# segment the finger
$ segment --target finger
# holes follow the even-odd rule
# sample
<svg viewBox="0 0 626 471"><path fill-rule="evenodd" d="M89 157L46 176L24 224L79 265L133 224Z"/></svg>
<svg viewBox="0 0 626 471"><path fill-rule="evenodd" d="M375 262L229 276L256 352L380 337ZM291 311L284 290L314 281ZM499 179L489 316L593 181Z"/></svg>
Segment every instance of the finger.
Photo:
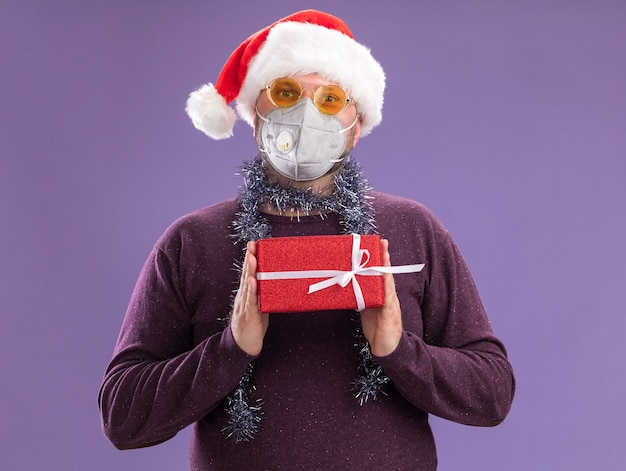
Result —
<svg viewBox="0 0 626 471"><path fill-rule="evenodd" d="M381 249L383 257L383 266L391 266L390 260L390 256L388 250L388 245L389 243L387 239L381 239Z"/></svg>
<svg viewBox="0 0 626 471"><path fill-rule="evenodd" d="M383 278L384 276L385 301L385 305L389 306L389 303L395 301L396 295L395 281L392 273L384 273ZM388 240L384 239L381 239L381 246L383 254L383 266L390 267L391 265L390 255L388 249Z"/></svg>
<svg viewBox="0 0 626 471"><path fill-rule="evenodd" d="M249 267L250 253L246 252L242 266L242 270L239 285L235 297L234 310L235 312L240 311L242 307L242 303L245 305L247 302L249 280L248 282L249 274Z"/></svg>
<svg viewBox="0 0 626 471"><path fill-rule="evenodd" d="M246 267L247 271L246 274L248 277L252 277L256 278L257 261L256 256L256 247L254 242L248 242L248 250L246 256Z"/></svg>
<svg viewBox="0 0 626 471"><path fill-rule="evenodd" d="M246 305L246 309L248 313L259 313L258 305L257 286L257 280L253 277L249 277L247 285L248 289L247 288Z"/></svg>
<svg viewBox="0 0 626 471"><path fill-rule="evenodd" d="M246 252L243 263L242 264L242 268L240 280L239 289L240 290L242 289L246 279L247 279L248 273L248 262L249 256L248 252Z"/></svg>
<svg viewBox="0 0 626 471"><path fill-rule="evenodd" d="M248 275L246 280L247 294L247 300L249 307L253 307L256 309L258 303L257 294L257 289L256 270L257 264L256 257L249 253L248 266Z"/></svg>

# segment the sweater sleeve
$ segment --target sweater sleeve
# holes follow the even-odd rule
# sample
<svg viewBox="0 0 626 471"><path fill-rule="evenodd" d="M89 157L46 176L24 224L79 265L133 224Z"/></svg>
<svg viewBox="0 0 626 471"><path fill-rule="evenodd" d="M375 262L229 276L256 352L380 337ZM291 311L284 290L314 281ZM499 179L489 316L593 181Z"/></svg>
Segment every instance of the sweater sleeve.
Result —
<svg viewBox="0 0 626 471"><path fill-rule="evenodd" d="M508 413L513 398L514 382L512 372L507 360L497 347L486 342L478 342L461 348L439 347L426 344L423 340L410 332L406 332L395 352L384 358L376 359L392 380L395 388L405 399L426 412L462 424L480 426L495 426L502 422Z"/></svg>
<svg viewBox="0 0 626 471"><path fill-rule="evenodd" d="M252 358L236 345L229 327L216 329L214 333L198 341L194 340L194 316L199 314L191 308L176 254L182 251L182 242L174 240L167 251L155 246L142 270L131 299L112 360L106 372L99 396L99 401L104 432L113 444L121 449L154 445L170 438L183 428L208 414L219 405L240 380ZM216 310L228 309L230 299L215 300ZM216 319L225 317L228 311L209 313Z"/></svg>
<svg viewBox="0 0 626 471"><path fill-rule="evenodd" d="M503 345L493 332L468 267L456 245L446 230L436 220L427 231L421 231L417 239L427 240L422 246L402 251L405 257L425 257L426 265L422 278L417 283L413 277L410 283L400 280L397 284L405 329L397 349L388 356L375 358L393 382L395 389L408 401L426 412L463 424L483 426L493 426L503 421L511 407L515 386L514 376Z"/></svg>

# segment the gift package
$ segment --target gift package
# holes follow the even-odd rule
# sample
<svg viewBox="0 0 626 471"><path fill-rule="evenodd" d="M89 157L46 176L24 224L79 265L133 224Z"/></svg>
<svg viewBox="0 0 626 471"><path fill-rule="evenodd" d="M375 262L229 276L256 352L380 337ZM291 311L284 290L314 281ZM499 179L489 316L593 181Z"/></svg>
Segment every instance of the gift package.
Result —
<svg viewBox="0 0 626 471"><path fill-rule="evenodd" d="M384 289L382 272L371 269L383 265L379 235L341 235L267 238L257 241L257 273L260 310L265 313L276 312L298 312L343 309L360 310L365 307L382 307L384 299Z"/></svg>

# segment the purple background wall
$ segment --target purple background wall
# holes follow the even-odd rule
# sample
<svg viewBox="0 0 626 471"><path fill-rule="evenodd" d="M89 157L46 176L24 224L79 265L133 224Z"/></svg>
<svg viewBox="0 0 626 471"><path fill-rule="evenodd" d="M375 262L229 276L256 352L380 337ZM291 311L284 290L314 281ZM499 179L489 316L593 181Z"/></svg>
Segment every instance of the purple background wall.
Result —
<svg viewBox="0 0 626 471"><path fill-rule="evenodd" d="M376 132L361 141L355 152L375 188L419 200L431 207L452 232L470 264L497 333L506 343L519 380L517 397L507 422L495 429L472 428L432 419L440 450L440 470L621 470L626 459L625 295L626 171L626 3L618 0L524 1L266 1L260 2L160 1L0 0L0 470L185 470L188 431L156 448L119 453L102 437L95 398L137 274L153 242L176 216L232 196L239 186L234 167L255 153L250 128L239 123L234 139L214 143L193 128L182 110L188 92L206 81L214 81L226 57L248 34L297 9L316 6L345 18L360 41L368 45L387 71L388 79L384 122Z"/></svg>

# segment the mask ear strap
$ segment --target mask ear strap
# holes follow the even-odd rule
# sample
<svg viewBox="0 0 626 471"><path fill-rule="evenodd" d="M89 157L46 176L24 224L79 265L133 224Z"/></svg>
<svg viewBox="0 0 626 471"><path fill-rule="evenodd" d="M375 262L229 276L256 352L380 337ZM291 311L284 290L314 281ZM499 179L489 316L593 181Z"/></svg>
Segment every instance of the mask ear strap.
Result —
<svg viewBox="0 0 626 471"><path fill-rule="evenodd" d="M267 123L271 122L270 121L270 120L264 117L259 113L258 109L259 108L255 106L255 111L257 116L263 121Z"/></svg>
<svg viewBox="0 0 626 471"><path fill-rule="evenodd" d="M347 127L337 132L341 133L344 133L351 129L356 125L358 118L358 113L355 117L354 121Z"/></svg>
<svg viewBox="0 0 626 471"><path fill-rule="evenodd" d="M259 112L257 107L255 105L255 111L257 116L263 121L267 123L269 122L269 120L261 115ZM259 143L257 139L257 144L259 148L259 149L262 153L266 153L266 149L260 147Z"/></svg>
<svg viewBox="0 0 626 471"><path fill-rule="evenodd" d="M337 132L341 133L345 133L346 132L355 126L358 119L358 113L355 117L354 121L347 127ZM334 163L338 163L343 161L344 159L345 161L345 156L342 157L338 159L331 159L330 162Z"/></svg>

